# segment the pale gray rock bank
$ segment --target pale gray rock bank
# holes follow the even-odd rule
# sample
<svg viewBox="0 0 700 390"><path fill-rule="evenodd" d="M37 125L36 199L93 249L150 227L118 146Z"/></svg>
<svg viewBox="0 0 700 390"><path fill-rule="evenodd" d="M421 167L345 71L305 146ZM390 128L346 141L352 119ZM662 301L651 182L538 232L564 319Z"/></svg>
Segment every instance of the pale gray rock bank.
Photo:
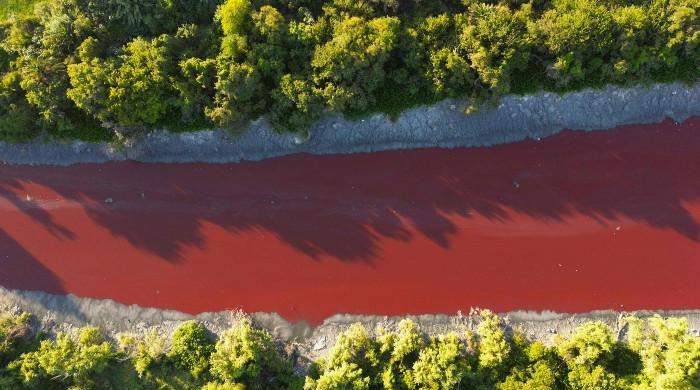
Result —
<svg viewBox="0 0 700 390"><path fill-rule="evenodd" d="M199 162L222 163L256 160L297 153L326 154L369 152L387 150L432 147L450 148L484 146L546 137L565 129L588 131L606 129L625 124L657 123L668 117L680 122L691 116L700 115L700 82L693 85L674 83L629 88L609 87L598 90L586 90L561 95L543 92L527 96L506 96L494 107L482 107L477 113L464 114L465 102L447 100L432 106L419 107L406 111L394 122L385 115L377 114L361 120L350 121L339 115L321 120L311 130L307 138L299 135L275 133L264 118L255 121L239 135L219 130L175 134L164 131L153 132L135 140L129 147L117 147L104 143L41 141L16 144L0 143L0 161L10 164L44 164L67 165L78 163L96 163L121 160L171 163Z"/></svg>
<svg viewBox="0 0 700 390"><path fill-rule="evenodd" d="M415 321L425 333L431 335L444 334L453 331L463 335L466 330L476 330L480 316L470 313L436 314L392 316L336 314L326 319L320 324L312 326L304 322L289 322L275 313L244 313L227 311L204 313L193 315L177 311L141 307L137 305L124 305L111 300L80 298L73 295L55 295L37 291L10 290L0 287L0 309L31 312L38 318L42 329L50 334L86 325L99 326L112 336L120 332L143 332L148 329L153 329L168 337L177 325L192 318L201 321L212 332L219 334L244 316L250 318L255 325L269 330L289 350L294 350L307 362L323 355L334 345L339 334L355 323L362 323L371 331L380 326L394 330L402 319L409 318ZM670 316L687 318L692 332L697 335L700 328L700 310L672 311L647 311L625 312L606 310L577 314L558 313L547 311L542 312L518 311L501 314L510 330L518 329L532 339L550 343L555 334L567 335L578 326L587 321L600 320L611 326L621 338L624 329L620 319L626 315L633 314L641 318L658 314L664 317Z"/></svg>

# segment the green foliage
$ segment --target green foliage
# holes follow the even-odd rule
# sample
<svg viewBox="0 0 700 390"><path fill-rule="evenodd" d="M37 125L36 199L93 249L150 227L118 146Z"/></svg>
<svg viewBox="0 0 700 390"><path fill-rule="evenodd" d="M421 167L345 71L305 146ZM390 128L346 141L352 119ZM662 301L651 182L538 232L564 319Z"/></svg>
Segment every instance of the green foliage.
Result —
<svg viewBox="0 0 700 390"><path fill-rule="evenodd" d="M613 51L612 70L613 78L623 82L649 78L651 74L662 66L662 58L660 54L665 51L663 36L654 27L658 20L658 13L637 4L618 8L613 11L613 19L617 28L615 47Z"/></svg>
<svg viewBox="0 0 700 390"><path fill-rule="evenodd" d="M5 73L0 81L0 139L7 141L22 141L32 138L38 131L37 123L38 115L35 109L26 101L24 93L20 86L21 76L17 71Z"/></svg>
<svg viewBox="0 0 700 390"><path fill-rule="evenodd" d="M15 141L31 138L42 132L60 138L76 137L88 140L110 139L110 132L168 127L174 130L195 129L213 125L244 128L248 122L266 114L277 130L304 131L325 114L342 113L355 117L378 111L395 117L405 109L448 97L494 101L507 92L533 92L543 89L562 91L614 83L627 85L657 81L697 81L700 57L700 0L629 0L455 1L340 0L324 1L298 0L251 1L247 0L59 0L27 1L5 0L0 10L0 58L0 139Z"/></svg>
<svg viewBox="0 0 700 390"><path fill-rule="evenodd" d="M141 376L145 374L149 368L164 361L166 354L166 340L155 332L155 330L149 330L141 339L137 335L129 334L118 334L117 339L120 352L129 357L133 363L136 372Z"/></svg>
<svg viewBox="0 0 700 390"><path fill-rule="evenodd" d="M313 122L319 119L324 108L323 100L318 90L309 82L303 78L296 78L289 74L285 74L281 79L278 88L273 91L273 95L274 103L271 114L272 123L278 128L288 130L295 130L308 128Z"/></svg>
<svg viewBox="0 0 700 390"><path fill-rule="evenodd" d="M128 43L122 50L123 55L117 59L104 60L100 58L90 57L94 50L95 41L88 37L80 46L81 62L69 65L68 70L71 87L67 92L68 97L80 108L104 122L113 122L123 126L153 125L161 119L169 107L171 93L167 75L165 48L161 41L157 39L150 41L138 38Z"/></svg>
<svg viewBox="0 0 700 390"><path fill-rule="evenodd" d="M221 25L224 36L243 35L245 34L246 24L250 24L250 18L252 11L252 6L250 0L226 0L218 9L216 15Z"/></svg>
<svg viewBox="0 0 700 390"><path fill-rule="evenodd" d="M377 344L361 324L355 324L339 336L338 340L325 359L318 361L320 375L316 378L308 378L304 388L310 390L343 389L364 389L369 387L373 379L377 380L379 371L379 358Z"/></svg>
<svg viewBox="0 0 700 390"><path fill-rule="evenodd" d="M512 73L517 70L523 71L529 60L532 39L526 25L531 18L531 11L529 6L524 6L521 10L514 12L504 5L478 4L470 6L466 25L462 32L460 45L466 53L472 67L478 75L481 82L489 93L501 94L510 92L510 78Z"/></svg>
<svg viewBox="0 0 700 390"><path fill-rule="evenodd" d="M304 387L305 390L365 390L370 389L370 377L365 376L361 368L353 363L342 363L341 365L327 369L320 378L314 379L311 377L307 377Z"/></svg>
<svg viewBox="0 0 700 390"><path fill-rule="evenodd" d="M208 372L210 355L214 352L214 344L208 332L201 323L194 321L187 321L178 327L174 332L172 336L172 342L169 350L167 356L173 360L177 366L187 370L196 378L204 375Z"/></svg>
<svg viewBox="0 0 700 390"><path fill-rule="evenodd" d="M605 71L608 64L606 59L610 54L613 43L613 17L604 4L596 0L554 0L552 9L547 10L537 22L534 27L543 42L545 51L549 58L547 62L549 75L560 85L567 85L588 79L592 82L596 82L595 77Z"/></svg>
<svg viewBox="0 0 700 390"><path fill-rule="evenodd" d="M202 390L245 390L245 386L238 384L227 383L223 384L212 382L205 384L201 389Z"/></svg>
<svg viewBox="0 0 700 390"><path fill-rule="evenodd" d="M113 363L116 356L111 344L105 340L100 331L93 327L87 327L79 330L73 334L59 333L56 340L43 340L39 346L38 350L23 354L14 365L19 368L25 383L32 384L38 384L50 381L59 381L69 387L74 386L81 388L100 388L95 378L108 369L109 365Z"/></svg>
<svg viewBox="0 0 700 390"><path fill-rule="evenodd" d="M217 75L215 107L206 110L207 116L213 121L222 126L241 125L264 112L265 104L265 91L262 76L258 70L249 63L233 63L217 64L218 71Z"/></svg>
<svg viewBox="0 0 700 390"><path fill-rule="evenodd" d="M672 390L696 388L700 387L700 338L688 334L688 324L686 319L676 318L663 319L657 315L648 321L648 331L644 331L638 322L628 334L628 339L631 347L641 355L643 366L643 382L648 389L659 388Z"/></svg>
<svg viewBox="0 0 700 390"><path fill-rule="evenodd" d="M566 338L557 337L555 340L560 357L561 355L567 363L572 365L591 366L601 363L610 358L615 342L614 337L611 329L605 324L601 322L590 322L576 329L570 337Z"/></svg>
<svg viewBox="0 0 700 390"><path fill-rule="evenodd" d="M421 350L417 361L413 366L414 371L413 375L415 383L415 388L437 390L445 390L457 388L464 378L470 371L462 344L456 334L447 334L449 335L432 338L430 343L425 349Z"/></svg>
<svg viewBox="0 0 700 390"><path fill-rule="evenodd" d="M562 366L559 358L555 352L540 342L536 342L529 344L525 341L525 359L514 366L511 371L503 381L495 386L500 390L512 390L525 389L534 390L557 389L564 388Z"/></svg>
<svg viewBox="0 0 700 390"><path fill-rule="evenodd" d="M677 390L700 388L700 338L689 333L687 319L653 317L646 320L628 316L620 322L622 339L617 340L611 328L601 322L588 322L575 329L567 336L555 336L553 346L531 341L518 332L508 336L502 320L489 311L481 311L475 335L467 332L465 340L453 333L427 337L412 320L402 320L394 330L380 327L371 333L360 324L353 325L340 335L327 355L314 363L304 379L294 372L292 360L281 354L270 332L254 327L248 319L241 321L222 333L215 344L203 325L194 321L183 322L172 334L170 343L152 329L142 334L118 334L116 347L95 327L83 328L71 333L59 333L54 340L38 333L29 314L0 314L0 389L185 389L200 390L289 389L324 390L438 390L447 389L546 390L553 389L588 390L611 389L650 390L654 389Z"/></svg>
<svg viewBox="0 0 700 390"><path fill-rule="evenodd" d="M15 17L23 15L31 14L36 3L42 0L3 0L0 4L0 21L5 20L10 17Z"/></svg>
<svg viewBox="0 0 700 390"><path fill-rule="evenodd" d="M313 71L313 78L328 106L333 110L341 112L343 111L364 110L374 102L374 92L383 83L386 76L384 66L396 42L397 32L400 23L398 19L393 17L386 17L367 20L357 17L352 17L342 21L335 26L331 40L316 49L311 64Z"/></svg>
<svg viewBox="0 0 700 390"><path fill-rule="evenodd" d="M254 329L249 320L243 320L222 334L216 345L215 350L210 358L212 374L225 383L240 383L247 389L288 389L295 381L291 365L279 354L270 334L262 330Z"/></svg>
<svg viewBox="0 0 700 390"><path fill-rule="evenodd" d="M377 337L380 359L384 362L381 374L382 384L383 388L389 390L407 389L415 387L416 383L413 373L413 367L418 360L421 351L425 346L424 338L418 327L413 321L407 320L402 320L398 326L398 332L395 333L382 329Z"/></svg>
<svg viewBox="0 0 700 390"><path fill-rule="evenodd" d="M493 368L503 365L510 353L510 346L506 338L505 333L501 326L501 322L500 318L490 311L483 311L480 313L483 318L477 329L480 339L478 352L480 367Z"/></svg>
<svg viewBox="0 0 700 390"><path fill-rule="evenodd" d="M431 54L428 75L433 84L433 87L438 94L445 96L456 97L467 93L472 90L474 76L467 60L450 48L442 48Z"/></svg>
<svg viewBox="0 0 700 390"><path fill-rule="evenodd" d="M19 314L4 314L0 315L0 367L4 366L18 357L23 350L29 347L34 338L34 333L30 325L31 315L28 313L21 313Z"/></svg>

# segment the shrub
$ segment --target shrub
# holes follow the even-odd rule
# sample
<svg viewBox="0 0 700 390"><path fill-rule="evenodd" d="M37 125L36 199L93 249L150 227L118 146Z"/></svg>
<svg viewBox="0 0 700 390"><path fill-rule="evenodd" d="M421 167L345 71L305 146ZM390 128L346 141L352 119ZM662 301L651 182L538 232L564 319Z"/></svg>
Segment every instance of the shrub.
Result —
<svg viewBox="0 0 700 390"><path fill-rule="evenodd" d="M24 312L17 314L0 314L0 368L16 358L25 349L29 347L34 337L34 332L30 324L31 316L29 313Z"/></svg>
<svg viewBox="0 0 700 390"><path fill-rule="evenodd" d="M114 361L116 356L111 343L105 340L99 329L92 327L84 327L73 334L59 333L56 340L42 340L37 350L23 354L20 359L11 365L19 369L25 382L29 384L44 383L48 381L60 381L69 387L74 386L88 388L100 387L96 384L99 377Z"/></svg>
<svg viewBox="0 0 700 390"><path fill-rule="evenodd" d="M214 350L214 344L207 330L201 323L194 321L187 321L180 325L173 333L170 347L167 356L174 361L177 366L190 371L193 376L197 378L208 373L210 356Z"/></svg>
<svg viewBox="0 0 700 390"><path fill-rule="evenodd" d="M215 350L211 356L211 371L214 376L227 383L240 383L248 389L288 389L295 381L291 365L279 354L270 334L265 331L253 328L249 320L243 320L222 334L215 346Z"/></svg>
<svg viewBox="0 0 700 390"><path fill-rule="evenodd" d="M449 335L432 338L430 344L420 352L417 362L414 365L414 380L417 388L443 390L454 389L461 383L470 370L462 344L456 334L447 334Z"/></svg>
<svg viewBox="0 0 700 390"><path fill-rule="evenodd" d="M155 330L151 329L145 333L141 339L138 335L128 334L118 334L117 339L120 352L124 353L133 363L135 369L139 376L143 376L152 365L161 363L165 359L166 353L166 340L158 334Z"/></svg>

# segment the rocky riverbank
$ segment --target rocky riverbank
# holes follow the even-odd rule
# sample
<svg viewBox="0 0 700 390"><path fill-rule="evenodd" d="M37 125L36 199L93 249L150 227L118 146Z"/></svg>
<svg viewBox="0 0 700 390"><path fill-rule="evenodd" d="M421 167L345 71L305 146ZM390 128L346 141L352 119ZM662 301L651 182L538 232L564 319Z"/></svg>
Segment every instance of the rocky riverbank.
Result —
<svg viewBox="0 0 700 390"><path fill-rule="evenodd" d="M453 331L462 334L467 330L475 330L479 320L473 313L459 313L440 315L431 314L399 316L356 315L338 314L328 318L315 328L304 322L290 323L275 313L245 313L226 311L193 315L176 311L141 307L137 305L124 305L111 300L81 298L71 295L54 295L36 291L10 290L0 287L0 309L31 312L36 316L42 329L50 334L86 325L100 326L109 336L121 332L142 332L147 329L154 329L163 335L170 335L177 325L191 319L198 319L211 331L218 334L229 327L243 316L249 317L255 325L267 329L279 340L295 350L306 359L314 359L325 354L334 344L339 334L355 323L363 323L369 330L382 326L392 329L405 317L415 321L425 333L432 335L447 333ZM500 313L510 328L520 330L530 338L549 343L555 334L567 335L578 326L588 321L597 320L605 322L620 334L622 330L618 319L627 314L635 314L641 318L655 315L681 317L688 318L691 331L697 334L700 327L700 310L676 311L641 311L630 313L607 310L576 314L520 311Z"/></svg>
<svg viewBox="0 0 700 390"><path fill-rule="evenodd" d="M432 106L418 107L407 111L394 121L380 113L360 120L351 121L339 116L325 118L316 124L308 134L279 134L273 131L264 118L251 123L248 129L238 134L220 130L202 131L176 134L165 131L156 131L117 146L110 144L45 140L16 144L0 143L0 161L9 164L44 164L67 165L79 163L96 163L126 159L147 162L198 162L223 163L262 159L296 153L324 154L369 152L385 150L436 147L448 148L485 146L522 140L528 138L538 139L554 134L563 129L583 130L588 131L606 129L625 124L654 123L669 117L679 121L700 114L700 84L689 85L678 83L627 88L609 87L598 90L586 90L560 95L545 92L527 96L505 96L496 107L486 106L471 114L464 114L466 102L447 100Z"/></svg>

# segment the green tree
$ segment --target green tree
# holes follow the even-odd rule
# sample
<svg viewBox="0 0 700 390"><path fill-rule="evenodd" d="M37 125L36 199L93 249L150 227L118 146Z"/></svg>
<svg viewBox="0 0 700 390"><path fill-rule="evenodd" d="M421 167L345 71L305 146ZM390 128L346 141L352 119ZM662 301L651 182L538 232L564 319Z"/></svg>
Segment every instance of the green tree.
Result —
<svg viewBox="0 0 700 390"><path fill-rule="evenodd" d="M700 1L696 0L672 0L667 3L668 20L667 31L669 37L664 54L664 59L669 66L674 66L680 61L692 64L696 68L692 70L697 72L697 64L700 63Z"/></svg>
<svg viewBox="0 0 700 390"><path fill-rule="evenodd" d="M644 326L640 320L632 318L627 319L629 326L627 334L627 339L630 347L641 355L643 366L642 389L663 389L674 390L700 388L700 338L689 334L687 319L679 318L663 319L658 315L648 319L648 327Z"/></svg>
<svg viewBox="0 0 700 390"><path fill-rule="evenodd" d="M278 88L273 91L273 103L271 109L271 120L275 128L289 130L302 130L306 129L314 122L319 119L325 109L322 98L319 91L306 79L302 77L296 77L286 73L281 79Z"/></svg>
<svg viewBox="0 0 700 390"><path fill-rule="evenodd" d="M505 5L495 5L478 3L469 7L467 20L462 32L460 46L466 53L471 67L477 74L481 83L492 93L499 95L510 92L510 81L513 71L523 71L528 64L532 40L527 27L528 22L532 17L529 5L524 6L519 10L515 12Z"/></svg>
<svg viewBox="0 0 700 390"><path fill-rule="evenodd" d="M21 76L16 70L2 75L0 82L0 139L7 141L21 141L29 139L38 133L37 121L39 117L35 109L26 100L24 91L20 88Z"/></svg>
<svg viewBox="0 0 700 390"><path fill-rule="evenodd" d="M325 371L319 378L315 379L311 377L306 377L306 381L304 387L305 390L366 390L370 389L371 378L365 375L362 370L357 364L351 363L342 363L341 365L333 367Z"/></svg>
<svg viewBox="0 0 700 390"><path fill-rule="evenodd" d="M505 333L501 325L501 321L499 317L490 311L485 310L480 313L482 320L479 324L477 330L479 336L478 353L480 367L492 369L502 366L508 358L511 350L509 342L506 338Z"/></svg>
<svg viewBox="0 0 700 390"><path fill-rule="evenodd" d="M158 40L148 41L138 38L126 45L123 51L124 58L112 74L110 78L110 87L107 111L120 125L149 125L157 123L165 113L169 106L169 99L172 95L169 86L166 66L165 48Z"/></svg>
<svg viewBox="0 0 700 390"><path fill-rule="evenodd" d="M383 365L381 374L382 388L389 390L410 389L415 388L415 382L413 368L418 359L421 350L426 346L421 332L416 323L410 320L402 320L398 326L398 332L395 333L384 330L378 335L377 340L379 347L379 351Z"/></svg>
<svg viewBox="0 0 700 390"><path fill-rule="evenodd" d="M207 115L212 121L222 126L243 125L250 120L264 113L266 108L265 87L261 75L254 66L246 62L242 63L230 62L218 62L217 67L216 97L213 108L205 110Z"/></svg>
<svg viewBox="0 0 700 390"><path fill-rule="evenodd" d="M401 45L406 51L402 53L405 63L405 67L408 73L409 87L413 90L428 90L440 96L463 96L473 91L475 76L464 53L459 47L459 39L457 31L457 24L463 24L463 14L453 15L449 13L443 13L438 15L432 15L418 21L414 26L407 28L406 33L409 39ZM419 79L416 75L421 75Z"/></svg>
<svg viewBox="0 0 700 390"><path fill-rule="evenodd" d="M616 29L615 40L615 48L612 52L612 78L618 81L624 81L631 82L635 80L644 80L650 78L652 73L662 65L660 54L664 43L664 34L660 34L654 25L659 22L653 18L654 10L636 5L614 8L612 14Z"/></svg>
<svg viewBox="0 0 700 390"><path fill-rule="evenodd" d="M596 0L553 0L551 9L547 10L537 22L533 25L543 44L542 48L547 56L548 75L558 84L563 86L589 79L589 83L599 81L599 76L606 73L604 67L608 66L607 59L613 46L613 22L611 14L603 3Z"/></svg>
<svg viewBox="0 0 700 390"><path fill-rule="evenodd" d="M616 344L614 336L610 327L599 321L585 323L578 327L568 338L556 337L555 344L559 354L569 366L568 382L572 389L586 390L601 389L617 389L618 385L616 376L608 370L614 348Z"/></svg>
<svg viewBox="0 0 700 390"><path fill-rule="evenodd" d="M166 342L165 338L159 335L155 330L151 329L142 336L132 334L124 333L117 335L118 347L119 351L132 360L135 369L139 376L143 376L152 366L163 362L166 356Z"/></svg>
<svg viewBox="0 0 700 390"><path fill-rule="evenodd" d="M248 320L243 320L222 334L210 358L212 375L227 383L240 383L247 389L290 389L296 380L290 364L279 353L270 334L266 331L254 328Z"/></svg>
<svg viewBox="0 0 700 390"><path fill-rule="evenodd" d="M394 17L385 17L368 20L357 17L351 17L340 22L334 27L332 39L316 49L311 63L314 81L329 107L336 111L362 111L374 103L374 91L383 83L386 76L384 66L395 44L400 20Z"/></svg>
<svg viewBox="0 0 700 390"><path fill-rule="evenodd" d="M104 122L111 122L119 126L139 126L156 124L172 105L171 99L172 93L167 65L166 51L162 38L149 41L138 38L129 43L122 49L122 57L105 59L90 57L87 53L92 52L85 46L94 45L94 41L89 39L81 45L80 52L85 53L80 62L68 66L71 87L66 94L77 106Z"/></svg>
<svg viewBox="0 0 700 390"><path fill-rule="evenodd" d="M238 384L227 383L223 384L212 382L205 384L201 389L202 390L246 390L245 386Z"/></svg>
<svg viewBox="0 0 700 390"><path fill-rule="evenodd" d="M196 321L186 321L176 328L173 334L170 349L166 355L175 362L176 366L190 371L193 377L198 378L207 375L209 368L209 359L214 350L214 344L205 327L200 323Z"/></svg>
<svg viewBox="0 0 700 390"><path fill-rule="evenodd" d="M180 77L175 78L173 86L179 93L179 98L174 104L179 107L181 114L181 121L185 123L191 123L204 120L206 110L212 107L215 95L216 71L216 61L210 58L204 59L194 57L190 57L179 62Z"/></svg>
<svg viewBox="0 0 700 390"><path fill-rule="evenodd" d="M221 25L224 36L241 35L246 34L247 26L251 21L252 7L250 0L226 0L221 4L217 10L216 16Z"/></svg>
<svg viewBox="0 0 700 390"><path fill-rule="evenodd" d="M419 389L440 390L449 390L457 388L464 379L468 376L470 369L462 343L456 334L449 334L444 336L436 337L431 338L430 344L425 348L421 350L418 359L414 365L414 380L415 388Z"/></svg>
<svg viewBox="0 0 700 390"><path fill-rule="evenodd" d="M35 336L31 324L31 314L24 312L15 315L7 313L0 313L0 369L4 368L9 362L17 358L23 351L29 347Z"/></svg>
<svg viewBox="0 0 700 390"><path fill-rule="evenodd" d="M360 324L355 324L340 335L334 346L330 351L327 357L318 361L314 372L306 379L305 390L354 389L363 389L368 388L375 382L379 380L380 364L377 345L364 327Z"/></svg>
<svg viewBox="0 0 700 390"><path fill-rule="evenodd" d="M79 330L74 334L59 333L56 340L42 340L38 350L23 354L20 359L11 365L19 368L26 384L32 384L47 383L47 381L60 381L69 387L74 386L78 388L93 389L100 388L98 378L115 360L116 355L110 343L106 341L100 331L93 327L87 327Z"/></svg>
<svg viewBox="0 0 700 390"><path fill-rule="evenodd" d="M525 343L524 348L526 353L524 362L518 362L505 379L505 380L495 386L499 390L518 390L522 389L533 390L538 390L561 389L565 388L564 383L565 374L562 369L562 363L552 348L548 348L542 342L535 342L533 343Z"/></svg>

